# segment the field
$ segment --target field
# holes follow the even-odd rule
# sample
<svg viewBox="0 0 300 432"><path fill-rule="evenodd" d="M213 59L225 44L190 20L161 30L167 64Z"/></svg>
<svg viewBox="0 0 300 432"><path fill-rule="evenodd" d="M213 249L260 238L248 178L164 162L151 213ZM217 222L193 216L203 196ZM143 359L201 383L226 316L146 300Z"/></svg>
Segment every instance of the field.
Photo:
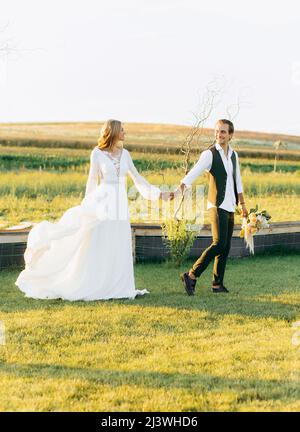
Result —
<svg viewBox="0 0 300 432"><path fill-rule="evenodd" d="M300 350L296 327L299 323L299 254L270 255L228 260L225 284L230 289L230 294L213 294L210 290L212 264L199 280L195 297L187 297L178 276L179 272L187 269L191 263L187 263L180 269L171 268L169 264L136 264L135 269L137 289L147 288L151 294L131 300L98 301L94 302L40 301L26 298L14 284L20 269L1 270L0 325L5 325L5 344L0 345L0 411L300 411ZM25 222L38 222L45 219L55 221L69 208L80 204L84 194L89 167L90 150L95 146L100 125L95 123L36 124L0 125L0 227L5 228ZM300 138L249 132L238 132L233 146L239 153L245 197L248 209L258 204L272 215L271 221L299 220L300 198ZM179 150L188 130L184 126L128 124L125 145L130 151L137 169L153 184L174 187L184 175L183 157ZM199 152L211 142L211 131L206 130L193 145L190 166L197 160ZM272 144L277 140L286 142L287 148L278 152L276 172L274 168L275 151ZM195 182L207 189L207 181L205 173ZM131 221L138 221L136 214L132 214ZM236 214L236 224L241 221Z"/></svg>
<svg viewBox="0 0 300 432"><path fill-rule="evenodd" d="M36 124L32 123L0 124L0 144L6 146L14 143L19 146L48 147L58 148L61 147L75 149L92 148L95 144L102 123L84 122L86 123L42 123ZM147 152L152 149L163 152L167 151L176 152L180 147L190 129L186 126L174 125L148 124L134 123L125 123L126 135L126 141L130 150L138 150L143 147ZM299 136L242 131L235 131L234 142L236 147L239 151L244 150L248 150L254 153L265 150L267 154L272 153L273 149L273 143L278 140L285 142L287 146L286 153L294 154L299 160L300 140ZM212 130L203 128L197 138L193 143L193 147L197 150L200 146L205 146L211 142L212 138Z"/></svg>
<svg viewBox="0 0 300 432"><path fill-rule="evenodd" d="M67 208L78 205L83 198L89 166L89 155L96 142L100 124L93 123L57 124L28 124L0 125L0 227L4 228L24 222L37 222L45 218L52 221L57 220ZM272 221L298 220L300 204L300 137L237 131L233 147L239 151L243 182L248 209L257 205L268 209L272 216ZM179 150L189 129L183 126L135 124L128 124L125 145L131 152L136 168L151 182L160 186L176 187L184 174L182 155ZM212 131L204 129L202 135L194 142L190 166L197 160L200 150L206 147L211 141ZM278 152L276 171L274 173L274 140L285 140L287 148ZM207 185L206 174L202 175L195 184ZM132 215L132 221L140 220ZM206 211L204 222L208 222ZM241 222L236 215L236 223ZM160 219L152 221L160 223Z"/></svg>
<svg viewBox="0 0 300 432"><path fill-rule="evenodd" d="M0 302L1 318L6 328L6 345L0 345L0 411L236 411L300 411L300 349L293 324L299 322L299 307L300 295L295 283L299 278L298 255L277 256L254 257L228 261L227 277L230 294L214 294L209 290L212 267L199 279L195 297L188 297L184 292L178 277L179 269L172 269L164 265L140 264L135 267L137 289L148 288L151 294L135 300L96 302L39 301L25 298L14 284L18 271L2 271L0 276L1 294Z"/></svg>

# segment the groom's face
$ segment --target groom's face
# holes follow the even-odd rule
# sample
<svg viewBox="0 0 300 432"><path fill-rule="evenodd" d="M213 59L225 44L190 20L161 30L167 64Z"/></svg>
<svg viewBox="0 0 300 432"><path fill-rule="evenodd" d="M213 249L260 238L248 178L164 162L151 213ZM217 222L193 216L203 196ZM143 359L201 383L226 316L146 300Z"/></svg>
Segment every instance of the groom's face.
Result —
<svg viewBox="0 0 300 432"><path fill-rule="evenodd" d="M229 126L230 125L219 122L218 122L215 127L215 140L218 144L223 145L227 144L231 139L232 138L232 134L229 133Z"/></svg>

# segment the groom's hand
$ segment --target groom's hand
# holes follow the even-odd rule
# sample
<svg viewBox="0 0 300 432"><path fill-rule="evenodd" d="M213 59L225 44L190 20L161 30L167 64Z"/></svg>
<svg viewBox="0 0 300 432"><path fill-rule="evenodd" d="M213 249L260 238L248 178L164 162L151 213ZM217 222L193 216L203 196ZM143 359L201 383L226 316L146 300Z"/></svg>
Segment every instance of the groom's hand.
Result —
<svg viewBox="0 0 300 432"><path fill-rule="evenodd" d="M174 191L174 197L181 196L182 198L183 194L183 191L180 186Z"/></svg>
<svg viewBox="0 0 300 432"><path fill-rule="evenodd" d="M239 207L241 208L241 213L242 217L248 217L248 212L245 204L243 204Z"/></svg>

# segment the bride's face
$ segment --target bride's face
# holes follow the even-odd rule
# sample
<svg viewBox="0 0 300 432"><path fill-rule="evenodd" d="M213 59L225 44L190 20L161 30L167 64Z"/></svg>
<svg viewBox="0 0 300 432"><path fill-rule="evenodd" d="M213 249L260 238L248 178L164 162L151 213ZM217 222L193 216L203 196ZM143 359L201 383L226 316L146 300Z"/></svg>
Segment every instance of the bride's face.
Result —
<svg viewBox="0 0 300 432"><path fill-rule="evenodd" d="M123 125L122 123L121 128L118 139L122 141L125 139L125 131Z"/></svg>

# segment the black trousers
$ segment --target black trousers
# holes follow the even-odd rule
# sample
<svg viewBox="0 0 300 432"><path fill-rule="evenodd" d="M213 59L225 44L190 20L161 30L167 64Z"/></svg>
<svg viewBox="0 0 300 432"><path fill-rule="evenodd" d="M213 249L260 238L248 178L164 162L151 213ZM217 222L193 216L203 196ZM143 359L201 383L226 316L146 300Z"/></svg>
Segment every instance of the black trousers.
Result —
<svg viewBox="0 0 300 432"><path fill-rule="evenodd" d="M212 241L211 245L205 250L190 270L196 277L199 277L207 267L214 257L213 278L213 285L222 285L228 256L230 249L234 225L234 212L229 212L221 208L214 207L209 209L210 217L211 221Z"/></svg>

